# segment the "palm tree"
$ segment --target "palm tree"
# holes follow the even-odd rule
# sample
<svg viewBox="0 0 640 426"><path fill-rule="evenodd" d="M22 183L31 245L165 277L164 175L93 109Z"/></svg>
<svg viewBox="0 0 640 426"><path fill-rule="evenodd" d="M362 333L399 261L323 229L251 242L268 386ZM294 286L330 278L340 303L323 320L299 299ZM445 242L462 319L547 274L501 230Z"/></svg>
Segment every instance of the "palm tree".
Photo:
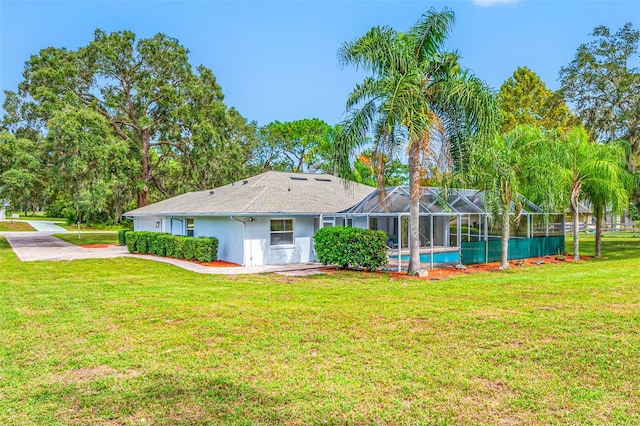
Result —
<svg viewBox="0 0 640 426"><path fill-rule="evenodd" d="M400 33L387 26L371 28L364 36L342 45L339 55L344 64L352 64L373 74L356 86L347 101L348 118L345 123L342 140L344 149L352 146L349 141L360 141L373 134L374 148L380 158L394 158L402 147L406 146L409 166L410 204L410 256L408 274L414 274L420 269L419 250L419 209L421 158L434 158L437 144L448 143L457 147L462 147L462 139L471 133L489 134L495 125L497 110L493 95L485 84L459 67L457 54L442 51L444 41L454 22L454 12L445 8L441 13L430 8L407 33ZM378 169L379 196L383 197L384 181ZM346 153L341 156L344 165L348 164Z"/></svg>
<svg viewBox="0 0 640 426"><path fill-rule="evenodd" d="M601 243L602 221L607 206L615 212L621 211L628 202L627 186L628 178L625 166L625 153L622 143L614 142L604 145L591 142L587 133L583 128L573 128L567 134L562 145L565 181L568 186L570 205L573 216L573 256L575 260L579 260L579 222L578 203L582 198L591 202L596 223L596 257L601 257Z"/></svg>
<svg viewBox="0 0 640 426"><path fill-rule="evenodd" d="M508 269L508 244L510 236L510 214L515 213L515 220L519 219L525 201L524 194L544 208L550 208L557 204L562 191L555 185L557 173L553 166L555 139L534 126L521 126L501 135L497 134L490 140L470 146L470 161L464 174L469 185L483 189L485 193L484 203L494 213L494 217L500 218L502 240L501 269Z"/></svg>

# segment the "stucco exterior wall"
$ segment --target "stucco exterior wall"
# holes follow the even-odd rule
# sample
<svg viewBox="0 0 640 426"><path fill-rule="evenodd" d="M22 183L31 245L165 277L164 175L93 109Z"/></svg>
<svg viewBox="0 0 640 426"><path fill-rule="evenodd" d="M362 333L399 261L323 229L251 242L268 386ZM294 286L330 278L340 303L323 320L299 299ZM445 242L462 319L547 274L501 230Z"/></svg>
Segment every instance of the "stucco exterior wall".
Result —
<svg viewBox="0 0 640 426"><path fill-rule="evenodd" d="M168 232L166 229L168 221L166 217L158 216L151 216L147 217L134 217L134 230L137 231L162 232Z"/></svg>
<svg viewBox="0 0 640 426"><path fill-rule="evenodd" d="M290 263L307 262L315 260L312 243L312 238L314 234L314 222L313 217L303 216L281 216L273 219L293 219L293 232L294 244L270 246L270 223L271 217L258 217L252 222L246 221L246 237L247 243L245 249L245 261L246 265L280 264Z"/></svg>
<svg viewBox="0 0 640 426"><path fill-rule="evenodd" d="M292 216L257 217L253 218L245 217L237 217L235 221L228 217L194 217L194 236L215 237L219 240L218 259L249 266L294 263L315 261L315 254L313 248L313 236L318 226L318 218L310 216ZM186 217L134 217L134 231L168 232L177 235L186 235ZM293 244L271 245L271 219L293 219ZM366 227L366 218L359 218L361 226ZM156 222L161 222L157 229Z"/></svg>
<svg viewBox="0 0 640 426"><path fill-rule="evenodd" d="M194 217L194 236L199 237L214 237L218 239L218 259L240 264L244 264L244 259L243 252L244 248L243 239L243 224L233 220L229 217Z"/></svg>

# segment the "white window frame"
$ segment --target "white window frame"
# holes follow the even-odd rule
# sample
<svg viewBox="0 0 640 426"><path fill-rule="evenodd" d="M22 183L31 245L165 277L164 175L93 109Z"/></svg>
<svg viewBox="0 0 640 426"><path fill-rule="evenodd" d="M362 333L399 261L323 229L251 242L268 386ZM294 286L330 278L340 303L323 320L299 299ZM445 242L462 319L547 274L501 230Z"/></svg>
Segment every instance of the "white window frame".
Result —
<svg viewBox="0 0 640 426"><path fill-rule="evenodd" d="M276 218L278 219L271 218L269 222L270 228L269 237L270 247L293 247L295 243L295 220L292 218ZM291 221L291 231L272 231L271 227L273 221ZM291 242L276 244L272 244L272 234L291 234Z"/></svg>
<svg viewBox="0 0 640 426"><path fill-rule="evenodd" d="M194 237L195 235L195 219L193 218L185 218L185 236L190 236ZM191 221L193 225L192 229L189 228L189 222ZM189 235L189 231L191 230L192 231L191 235Z"/></svg>

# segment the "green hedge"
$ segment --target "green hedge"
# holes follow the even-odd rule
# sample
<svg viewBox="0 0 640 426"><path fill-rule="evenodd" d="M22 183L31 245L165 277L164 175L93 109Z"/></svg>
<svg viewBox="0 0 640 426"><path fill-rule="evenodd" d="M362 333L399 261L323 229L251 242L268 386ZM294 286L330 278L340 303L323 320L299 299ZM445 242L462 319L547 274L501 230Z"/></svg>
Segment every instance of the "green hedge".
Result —
<svg viewBox="0 0 640 426"><path fill-rule="evenodd" d="M125 240L127 248L130 253L134 253L137 252L136 247L137 238L137 234L134 232L129 232L125 234Z"/></svg>
<svg viewBox="0 0 640 426"><path fill-rule="evenodd" d="M126 229L122 229L118 231L118 241L120 246L125 246L126 244L126 234L133 231Z"/></svg>
<svg viewBox="0 0 640 426"><path fill-rule="evenodd" d="M124 234L126 245L130 253L146 253L166 257L171 257L190 260L197 260L203 262L210 262L217 259L218 241L215 237L194 237L176 236L164 233L141 231L129 231Z"/></svg>
<svg viewBox="0 0 640 426"><path fill-rule="evenodd" d="M387 264L387 253L386 242L387 236L385 232L351 227L327 227L319 229L314 238L317 260L325 265L331 264L344 268L350 267L355 268L365 268L371 271Z"/></svg>
<svg viewBox="0 0 640 426"><path fill-rule="evenodd" d="M171 234L165 233L158 233L150 242L149 249L149 253L154 255L163 257L167 255L166 253L168 242L172 238Z"/></svg>

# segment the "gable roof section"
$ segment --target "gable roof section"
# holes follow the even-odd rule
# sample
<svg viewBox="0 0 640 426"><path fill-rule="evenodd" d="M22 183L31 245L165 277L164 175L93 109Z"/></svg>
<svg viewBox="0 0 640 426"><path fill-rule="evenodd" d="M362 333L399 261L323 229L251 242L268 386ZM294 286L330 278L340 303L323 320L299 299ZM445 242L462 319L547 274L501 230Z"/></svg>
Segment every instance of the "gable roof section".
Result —
<svg viewBox="0 0 640 426"><path fill-rule="evenodd" d="M344 210L356 204L373 191L372 187L352 182L345 186L346 181L335 176L323 174L309 174L269 171L253 177L214 189L187 193L124 213L125 216L178 215L229 215L266 214L273 213L290 214L334 213Z"/></svg>

